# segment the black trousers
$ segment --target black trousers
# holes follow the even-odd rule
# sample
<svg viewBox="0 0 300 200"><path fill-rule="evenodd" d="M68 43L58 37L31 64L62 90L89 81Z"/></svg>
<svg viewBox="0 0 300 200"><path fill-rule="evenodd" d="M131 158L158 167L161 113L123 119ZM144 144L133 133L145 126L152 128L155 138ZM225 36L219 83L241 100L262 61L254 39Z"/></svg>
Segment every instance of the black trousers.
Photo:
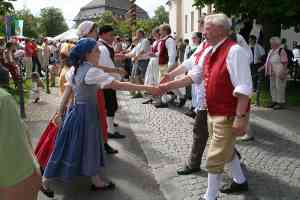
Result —
<svg viewBox="0 0 300 200"><path fill-rule="evenodd" d="M38 67L37 70L40 76L43 76L41 71L42 69L40 62L37 56L33 56L32 58L32 62L33 66L32 70L34 73L36 69L36 65Z"/></svg>
<svg viewBox="0 0 300 200"><path fill-rule="evenodd" d="M118 109L118 105L116 91L112 89L105 89L104 91L103 89L105 102L107 112L107 116L110 117L114 117L116 112Z"/></svg>

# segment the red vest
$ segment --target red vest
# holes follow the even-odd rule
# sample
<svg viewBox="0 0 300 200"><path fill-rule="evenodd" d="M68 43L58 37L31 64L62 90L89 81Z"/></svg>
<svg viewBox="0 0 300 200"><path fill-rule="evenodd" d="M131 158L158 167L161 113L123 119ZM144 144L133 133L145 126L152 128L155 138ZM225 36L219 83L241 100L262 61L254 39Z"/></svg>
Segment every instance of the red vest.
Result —
<svg viewBox="0 0 300 200"><path fill-rule="evenodd" d="M202 45L202 46L201 50L196 53L195 52L194 58L195 56L195 65L198 65L201 57L204 52L210 45L205 41L204 41Z"/></svg>
<svg viewBox="0 0 300 200"><path fill-rule="evenodd" d="M232 84L229 73L227 69L227 65L226 61L229 51L232 46L236 44L233 40L227 39L211 56L211 52L206 56L204 64L204 74L207 104L208 112L211 116L236 116L237 98L233 96L234 87Z"/></svg>
<svg viewBox="0 0 300 200"><path fill-rule="evenodd" d="M169 59L167 47L166 49L166 40L170 38L174 39L175 40L172 36L168 35L170 36L168 36L164 39L161 40L159 47L159 61L158 59L159 65L164 65L168 64Z"/></svg>

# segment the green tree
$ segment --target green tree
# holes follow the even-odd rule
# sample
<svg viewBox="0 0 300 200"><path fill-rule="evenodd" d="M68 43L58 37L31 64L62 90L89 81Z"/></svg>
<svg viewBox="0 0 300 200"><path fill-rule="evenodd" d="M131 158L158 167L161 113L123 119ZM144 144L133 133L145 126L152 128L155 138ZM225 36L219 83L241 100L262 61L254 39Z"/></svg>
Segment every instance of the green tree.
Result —
<svg viewBox="0 0 300 200"><path fill-rule="evenodd" d="M293 26L295 26L297 30L299 27L300 7L299 1L291 0L194 0L194 5L196 6L203 7L204 5L213 4L217 11L226 13L229 16L245 16L251 19L257 19L259 24L260 22L264 28L264 34L265 44L268 44L267 40L272 36L276 35L280 35L281 27L286 28Z"/></svg>
<svg viewBox="0 0 300 200"><path fill-rule="evenodd" d="M155 16L154 14L153 20L155 20L157 24L159 24L168 23L169 21L169 14L166 10L164 6L159 6L155 11Z"/></svg>
<svg viewBox="0 0 300 200"><path fill-rule="evenodd" d="M10 14L12 14L14 10L13 3L12 5L11 1L17 1L15 0L0 0L0 16L4 16Z"/></svg>
<svg viewBox="0 0 300 200"><path fill-rule="evenodd" d="M21 19L24 20L23 31L23 35L27 37L33 38L37 38L39 35L39 18L34 16L29 9L23 9L21 10L15 11L15 15L17 19Z"/></svg>
<svg viewBox="0 0 300 200"><path fill-rule="evenodd" d="M61 10L57 8L52 7L49 7L41 9L40 20L40 32L45 36L53 37L58 35L68 30L68 27L66 22L63 16L63 14Z"/></svg>

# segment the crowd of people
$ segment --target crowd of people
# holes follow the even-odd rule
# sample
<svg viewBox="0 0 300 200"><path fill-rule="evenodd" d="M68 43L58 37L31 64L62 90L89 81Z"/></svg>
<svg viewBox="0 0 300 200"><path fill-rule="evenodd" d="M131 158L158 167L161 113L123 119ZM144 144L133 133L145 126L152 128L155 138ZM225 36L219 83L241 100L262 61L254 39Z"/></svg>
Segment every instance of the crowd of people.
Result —
<svg viewBox="0 0 300 200"><path fill-rule="evenodd" d="M205 147L208 146L207 159L208 182L206 194L199 199L216 200L219 191L226 194L248 191L248 183L240 164L240 154L235 147L236 138L243 136L245 140L254 139L247 132L250 110L250 97L259 87L259 81L264 75L270 78L270 91L273 103L269 106L275 109L284 108L286 83L288 78L288 68L290 61L289 53L278 36L270 39L271 51L267 54L262 46L257 43L257 38L251 34L248 44L242 36L234 31L230 20L225 14L212 14L199 21L199 32L193 33L191 40L176 39L172 35L171 27L167 24L163 24L153 30L148 37L144 30L138 29L132 39L115 36L113 27L106 25L98 28L94 22L84 21L78 27L78 42L50 42L45 38L39 48L34 40L10 40L1 51L0 73L9 74L16 83L23 74L26 79L32 79L34 98L35 104L40 100L38 88L43 87L42 79L49 70L51 85L55 86L56 76L59 76L60 105L41 136L33 156L29 142L24 133L25 128L13 128L4 121L7 117L1 111L0 130L1 142L10 138L11 144L6 142L0 145L1 151L0 161L10 156L11 160L3 162L0 172L0 199L13 200L23 195L27 199L36 199L39 188L47 197L54 197L54 192L48 183L53 179L69 181L78 176L86 176L91 178L91 191L112 190L117 186L101 173L106 165L104 153L115 154L119 151L108 144L110 139L123 139L127 137L119 132L115 117L118 107L117 90L131 91L132 98L147 98L142 104L153 104L157 109L166 108L171 104L180 107L184 106L188 98L192 98L192 105L187 115L195 119L193 131L193 142L190 156L185 165L177 171L178 175L185 175L201 171L200 167ZM0 90L0 98L7 99L7 105L0 104L1 110L4 106L15 120L19 127L23 126L10 96L4 90ZM221 176L224 171L225 164L229 164L232 170L232 184L221 189ZM296 59L300 57L299 51L294 51ZM21 159L23 163L9 167ZM19 151L12 150L17 144ZM211 135L211 140L208 145L208 136ZM4 152L15 152L14 157L9 153ZM26 166L28 171L22 171ZM38 164L34 163L36 157Z"/></svg>

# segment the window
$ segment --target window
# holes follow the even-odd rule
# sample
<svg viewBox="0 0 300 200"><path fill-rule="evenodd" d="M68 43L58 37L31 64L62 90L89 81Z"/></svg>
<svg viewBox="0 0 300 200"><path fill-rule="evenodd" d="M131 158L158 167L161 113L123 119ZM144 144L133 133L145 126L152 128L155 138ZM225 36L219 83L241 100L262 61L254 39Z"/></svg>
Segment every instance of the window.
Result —
<svg viewBox="0 0 300 200"><path fill-rule="evenodd" d="M192 10L191 15L191 32L194 32L194 13Z"/></svg>
<svg viewBox="0 0 300 200"><path fill-rule="evenodd" d="M185 15L185 33L189 32L188 31L188 15Z"/></svg>

